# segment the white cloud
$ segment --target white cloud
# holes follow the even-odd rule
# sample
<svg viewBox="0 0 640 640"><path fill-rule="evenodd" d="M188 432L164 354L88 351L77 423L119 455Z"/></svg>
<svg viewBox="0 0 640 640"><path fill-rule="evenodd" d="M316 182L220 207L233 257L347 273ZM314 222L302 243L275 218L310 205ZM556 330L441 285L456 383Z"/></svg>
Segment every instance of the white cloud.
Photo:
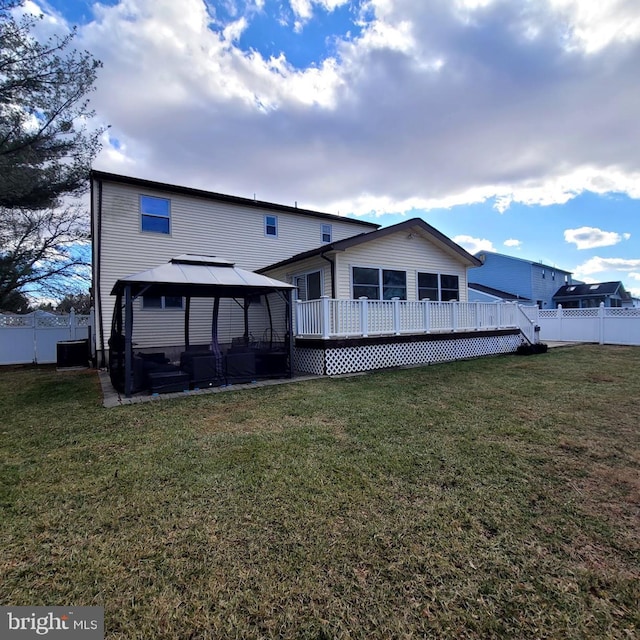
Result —
<svg viewBox="0 0 640 640"><path fill-rule="evenodd" d="M627 277L632 278L630 279L639 280L640 282L640 273L636 272L631 272L627 274Z"/></svg>
<svg viewBox="0 0 640 640"><path fill-rule="evenodd" d="M589 53L594 53L617 41L637 40L640 36L640 10L638 4L635 0L550 0L551 6L558 10L560 18L566 19L567 31L567 46L580 48Z"/></svg>
<svg viewBox="0 0 640 640"><path fill-rule="evenodd" d="M592 276L593 274L609 272L633 272L637 269L640 269L640 259L604 258L596 256L576 267L573 271L575 278L581 278L584 276Z"/></svg>
<svg viewBox="0 0 640 640"><path fill-rule="evenodd" d="M507 239L503 244L508 247L512 247L519 248L522 246L522 241L515 239Z"/></svg>
<svg viewBox="0 0 640 640"><path fill-rule="evenodd" d="M458 235L453 238L453 241L460 245L470 253L475 254L480 251L485 251L496 252L491 240L475 238L467 235Z"/></svg>
<svg viewBox="0 0 640 640"><path fill-rule="evenodd" d="M626 233L622 234L616 232L604 231L597 228L584 226L579 228L565 230L564 235L565 241L569 243L574 243L579 250L599 247L612 246L622 241L630 238L630 234Z"/></svg>
<svg viewBox="0 0 640 640"><path fill-rule="evenodd" d="M270 11L270 2L250 2L225 25L214 19L217 31L211 30L212 15L203 0L124 0L113 6L94 4L95 21L80 28L77 44L104 61L92 104L122 145L104 148L95 167L175 183L284 202L296 201L331 211L366 213L453 206L495 198L499 212L513 204L549 204L565 202L586 190L601 194L614 191L640 198L640 132L637 126L637 70L640 65L637 25L640 2L617 0L596 3L573 0L536 0L526 3L480 0L421 0L367 0L365 13L354 17L363 29L357 36L337 42L337 54L307 68L295 69L284 56L269 59L240 49L238 40L258 10ZM315 6L333 10L347 0L298 0L290 3L299 24L312 19ZM583 108L597 103L598 110Z"/></svg>

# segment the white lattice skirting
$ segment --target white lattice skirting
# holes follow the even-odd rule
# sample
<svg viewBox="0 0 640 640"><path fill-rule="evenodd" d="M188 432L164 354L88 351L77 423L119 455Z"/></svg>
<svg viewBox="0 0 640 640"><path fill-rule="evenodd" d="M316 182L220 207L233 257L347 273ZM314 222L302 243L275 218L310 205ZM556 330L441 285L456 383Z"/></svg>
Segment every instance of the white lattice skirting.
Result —
<svg viewBox="0 0 640 640"><path fill-rule="evenodd" d="M522 337L517 333L499 335L483 335L445 339L369 344L330 347L330 344L319 348L296 346L294 354L294 364L297 372L321 375L335 375L401 366L436 363L514 352L522 342Z"/></svg>

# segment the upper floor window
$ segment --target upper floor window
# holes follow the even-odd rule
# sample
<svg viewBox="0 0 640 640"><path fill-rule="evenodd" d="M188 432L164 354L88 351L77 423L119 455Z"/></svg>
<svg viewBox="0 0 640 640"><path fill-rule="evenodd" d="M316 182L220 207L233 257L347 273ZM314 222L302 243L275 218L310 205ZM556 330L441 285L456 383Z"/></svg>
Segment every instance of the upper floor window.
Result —
<svg viewBox="0 0 640 640"><path fill-rule="evenodd" d="M361 297L366 297L373 300L390 300L396 297L406 301L406 271L375 268L353 267L352 273L353 289L353 298L357 299Z"/></svg>
<svg viewBox="0 0 640 640"><path fill-rule="evenodd" d="M323 243L332 243L332 224L321 224L321 239Z"/></svg>
<svg viewBox="0 0 640 640"><path fill-rule="evenodd" d="M458 276L454 275L431 273L418 273L418 300L446 301L459 300L459 280Z"/></svg>
<svg viewBox="0 0 640 640"><path fill-rule="evenodd" d="M168 199L150 196L140 195L141 231L165 234L170 234L170 202Z"/></svg>
<svg viewBox="0 0 640 640"><path fill-rule="evenodd" d="M179 296L143 296L143 301L142 305L143 309L183 309L183 297Z"/></svg>
<svg viewBox="0 0 640 640"><path fill-rule="evenodd" d="M265 215L264 220L264 232L266 236L277 237L278 233L278 220L277 216L271 215Z"/></svg>

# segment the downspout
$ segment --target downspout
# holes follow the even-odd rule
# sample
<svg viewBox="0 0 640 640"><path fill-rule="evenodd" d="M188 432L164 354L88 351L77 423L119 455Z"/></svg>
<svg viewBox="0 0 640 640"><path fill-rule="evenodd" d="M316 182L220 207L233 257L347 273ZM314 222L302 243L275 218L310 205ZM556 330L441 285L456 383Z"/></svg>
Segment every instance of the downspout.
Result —
<svg viewBox="0 0 640 640"><path fill-rule="evenodd" d="M97 301L97 307L96 320L98 327L100 338L100 368L106 368L104 338L103 315L101 293L101 247L102 213L103 187L102 180L98 180L97 231L94 236L95 258L95 280L93 284L95 293L95 301ZM93 213L94 202L93 193L93 177L91 180L91 187L92 227L94 218Z"/></svg>
<svg viewBox="0 0 640 640"><path fill-rule="evenodd" d="M336 299L336 293L335 270L335 262L326 257L325 253L320 253L320 257L330 263L330 267L331 287L332 299Z"/></svg>

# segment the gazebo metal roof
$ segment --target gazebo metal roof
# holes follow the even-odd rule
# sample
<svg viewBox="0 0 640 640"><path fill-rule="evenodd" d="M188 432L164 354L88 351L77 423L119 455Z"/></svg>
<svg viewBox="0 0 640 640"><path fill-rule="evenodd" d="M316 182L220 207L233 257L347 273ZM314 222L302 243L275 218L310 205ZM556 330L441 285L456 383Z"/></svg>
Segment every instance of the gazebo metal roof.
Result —
<svg viewBox="0 0 640 640"><path fill-rule="evenodd" d="M143 292L148 295L156 295L198 297L243 297L249 295L258 295L276 291L283 291L293 289L293 285L237 267L233 262L213 256L184 254L171 259L168 263L119 279L110 293L116 295L123 293L126 286L131 286L132 295L136 296Z"/></svg>

